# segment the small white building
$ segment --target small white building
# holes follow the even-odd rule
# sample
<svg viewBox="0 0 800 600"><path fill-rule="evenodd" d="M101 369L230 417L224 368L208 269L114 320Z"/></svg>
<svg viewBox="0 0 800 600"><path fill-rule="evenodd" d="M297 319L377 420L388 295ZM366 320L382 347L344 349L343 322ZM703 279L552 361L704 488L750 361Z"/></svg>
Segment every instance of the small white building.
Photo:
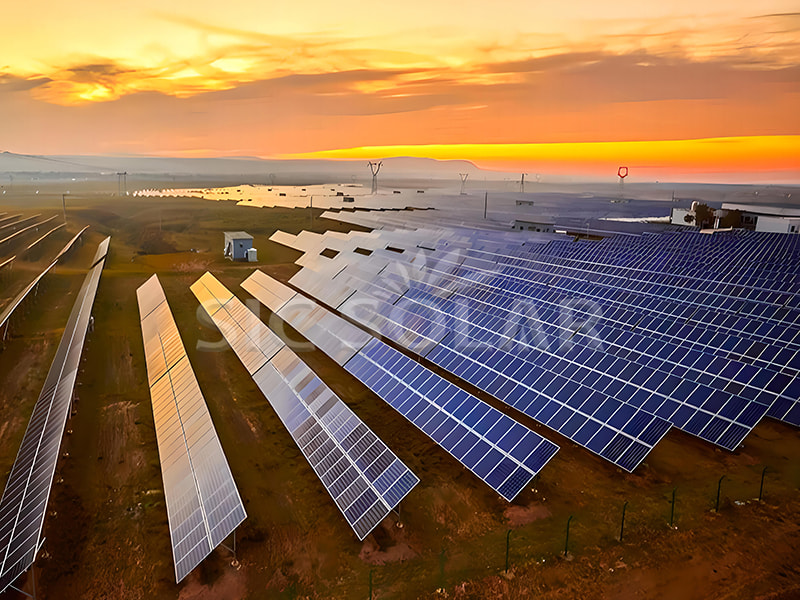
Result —
<svg viewBox="0 0 800 600"><path fill-rule="evenodd" d="M553 233L555 230L555 223L551 220L545 220L543 219L537 220L515 219L514 224L514 229L532 231L546 233Z"/></svg>
<svg viewBox="0 0 800 600"><path fill-rule="evenodd" d="M672 207L671 212L670 223L673 225L689 226L694 225L694 212L690 209L676 207ZM691 216L691 221L686 221L686 216Z"/></svg>
<svg viewBox="0 0 800 600"><path fill-rule="evenodd" d="M224 232L225 245L224 252L225 257L235 261L244 261L248 260L247 251L253 247L253 236L243 231L235 231L231 232Z"/></svg>
<svg viewBox="0 0 800 600"><path fill-rule="evenodd" d="M755 224L755 230L761 232L790 233L796 233L800 232L800 218L793 218L759 215Z"/></svg>
<svg viewBox="0 0 800 600"><path fill-rule="evenodd" d="M763 205L753 205L729 203L723 203L722 210L739 210L742 215L742 227L762 232L791 233L800 233L800 208L790 207L779 207Z"/></svg>

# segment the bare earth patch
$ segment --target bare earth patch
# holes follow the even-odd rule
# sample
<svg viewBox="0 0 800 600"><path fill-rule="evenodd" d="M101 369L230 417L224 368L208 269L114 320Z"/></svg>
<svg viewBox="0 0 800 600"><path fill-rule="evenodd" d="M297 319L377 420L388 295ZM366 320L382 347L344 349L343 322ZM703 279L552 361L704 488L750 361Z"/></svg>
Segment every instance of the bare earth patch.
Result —
<svg viewBox="0 0 800 600"><path fill-rule="evenodd" d="M504 512L505 517L507 518L511 526L517 527L531 523L537 520L546 518L551 516L551 513L547 507L540 505L533 504L528 506L509 506Z"/></svg>

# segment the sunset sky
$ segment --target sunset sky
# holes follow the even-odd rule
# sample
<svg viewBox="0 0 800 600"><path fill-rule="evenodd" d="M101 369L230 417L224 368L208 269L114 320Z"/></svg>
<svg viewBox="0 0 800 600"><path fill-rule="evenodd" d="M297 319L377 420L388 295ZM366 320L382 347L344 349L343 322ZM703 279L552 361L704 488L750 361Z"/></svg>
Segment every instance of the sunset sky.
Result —
<svg viewBox="0 0 800 600"><path fill-rule="evenodd" d="M796 0L676 0L664 2L564 0L559 2L414 0L391 4L316 0L142 1L119 4L98 0L5 2L0 40L0 150L33 154L139 154L143 155L374 158L403 155L469 159L484 167L614 177L618 163L631 165L631 177L644 180L673 178L800 181L800 18Z"/></svg>

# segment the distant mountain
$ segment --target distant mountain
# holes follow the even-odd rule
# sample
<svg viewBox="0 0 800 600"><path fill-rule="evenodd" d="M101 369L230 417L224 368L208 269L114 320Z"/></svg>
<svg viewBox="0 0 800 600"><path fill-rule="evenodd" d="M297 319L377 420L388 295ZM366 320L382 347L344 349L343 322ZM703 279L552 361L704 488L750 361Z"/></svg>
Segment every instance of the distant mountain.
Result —
<svg viewBox="0 0 800 600"><path fill-rule="evenodd" d="M222 158L190 158L135 156L31 155L2 152L0 156L0 173L11 173L112 174L118 172L126 172L130 175L198 175L202 176L265 175L282 173L301 174L334 175L344 177L369 175L366 160L277 160L248 157ZM441 161L426 158L399 157L384 159L381 174L388 177L395 175L405 177L426 176L456 178L458 173L493 173L482 170L470 162L461 160Z"/></svg>

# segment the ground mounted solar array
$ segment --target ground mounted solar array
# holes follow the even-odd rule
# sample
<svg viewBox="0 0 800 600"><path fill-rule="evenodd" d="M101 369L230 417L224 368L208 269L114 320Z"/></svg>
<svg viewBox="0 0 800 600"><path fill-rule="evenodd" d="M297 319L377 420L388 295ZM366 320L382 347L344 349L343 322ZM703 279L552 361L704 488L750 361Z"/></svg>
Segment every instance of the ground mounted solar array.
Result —
<svg viewBox="0 0 800 600"><path fill-rule="evenodd" d="M41 536L45 514L65 426L69 412L81 354L97 289L111 238L106 238L99 246L75 302L41 393L36 403L6 485L0 504L0 593L12 586L17 578L31 566L41 545Z"/></svg>
<svg viewBox="0 0 800 600"><path fill-rule="evenodd" d="M342 267L337 265L329 271L335 273L330 282L317 273L302 278L303 270L292 279L292 283L312 293L306 282L309 278L317 282L317 286L338 294L332 302L329 294L324 299L343 313L413 352L426 357L435 350L437 359L433 362L491 394L626 470L632 471L670 427L666 421L642 411L623 408L621 402L601 394L581 399L590 403L586 406L561 401L552 395L541 392L532 386L543 373L528 369L522 360L502 348L507 339L491 343L466 335L464 325L452 331L446 315L432 319L394 306L402 295L393 290L373 285L369 290L365 281L351 282L347 276L339 277ZM377 259L353 254L358 262L372 262ZM363 273L379 274L381 269L362 269ZM519 375L524 369L532 379L525 380ZM493 358L487 357L486 352L494 354Z"/></svg>
<svg viewBox="0 0 800 600"><path fill-rule="evenodd" d="M266 397L320 480L360 540L364 539L397 505L419 481L405 465L349 408L340 398L265 325L208 272L191 286L193 292Z"/></svg>
<svg viewBox="0 0 800 600"><path fill-rule="evenodd" d="M73 237L62 249L44 271L34 278L6 307L0 315L0 328L7 324L10 318L16 309L41 280L57 263L62 256L71 249L73 245L86 230L89 226L86 226ZM17 257L12 257L0 265L1 267L10 262Z"/></svg>
<svg viewBox="0 0 800 600"><path fill-rule="evenodd" d="M137 289L137 295L148 376L172 545L176 582L180 581L220 544L247 516L208 410L157 276L153 275L148 281Z"/></svg>
<svg viewBox="0 0 800 600"><path fill-rule="evenodd" d="M391 243L403 252L387 251L389 241L376 244L373 231L371 256L344 251L329 259L302 258L307 265L291 281L342 311L508 402L531 414L530 393L513 391L527 381L531 392L553 398L611 424L637 413L653 415L725 448L734 449L765 413L797 425L798 372L798 247L792 236L743 233L710 236L693 232L617 237L599 242L510 243L506 238L492 241L490 232L441 238L425 248L392 234ZM538 407L534 416L581 444L592 428L562 407L554 412ZM315 245L348 249L339 234ZM694 262L716 265L712 272L689 268ZM605 445L614 457L618 447Z"/></svg>
<svg viewBox="0 0 800 600"><path fill-rule="evenodd" d="M557 446L403 354L261 272L256 270L241 286L337 362L508 501L515 497L558 451Z"/></svg>

